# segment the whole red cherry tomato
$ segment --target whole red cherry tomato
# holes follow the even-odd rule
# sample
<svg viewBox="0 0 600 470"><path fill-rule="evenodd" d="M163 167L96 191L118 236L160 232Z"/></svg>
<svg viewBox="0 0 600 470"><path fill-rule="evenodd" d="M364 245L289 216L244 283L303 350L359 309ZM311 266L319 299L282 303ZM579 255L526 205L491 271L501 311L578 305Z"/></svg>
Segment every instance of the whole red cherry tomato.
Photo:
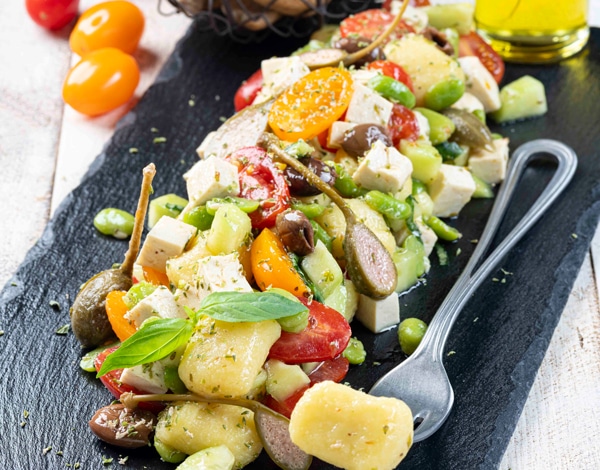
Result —
<svg viewBox="0 0 600 470"><path fill-rule="evenodd" d="M385 10L379 9L369 9L351 16L343 20L340 25L340 35L344 37L355 35L365 38L369 40L373 40L384 32L387 27L394 21L394 15ZM413 27L402 20L386 40L388 42L394 39L398 39L407 33L415 32Z"/></svg>
<svg viewBox="0 0 600 470"><path fill-rule="evenodd" d="M245 81L244 81L235 94L234 99L234 108L237 113L246 107L252 104L252 103L263 86L263 81L262 70L260 69L254 73Z"/></svg>
<svg viewBox="0 0 600 470"><path fill-rule="evenodd" d="M417 118L413 111L400 104L394 104L392 110L392 114L388 123L388 127L394 146L398 146L401 140L407 140L414 141L418 139L419 135L419 126Z"/></svg>
<svg viewBox="0 0 600 470"><path fill-rule="evenodd" d="M145 22L143 14L137 6L127 1L117 0L97 4L84 12L80 17L71 33L69 41L72 51L83 57L87 53L101 48L110 47L117 48L128 54L133 54L137 47L143 32Z"/></svg>
<svg viewBox="0 0 600 470"><path fill-rule="evenodd" d="M79 0L26 0L25 4L28 12L33 21L45 28L52 30L60 29L70 23L77 15L79 4Z"/></svg>
<svg viewBox="0 0 600 470"><path fill-rule="evenodd" d="M140 75L138 65L133 57L115 48L104 48L92 52L88 54L70 70L63 85L63 100L76 110L91 117L108 112L129 101L133 95L138 84Z"/></svg>
<svg viewBox="0 0 600 470"><path fill-rule="evenodd" d="M505 70L505 65L503 60L493 48L477 33L473 31L468 34L460 36L459 41L459 56L477 56L492 75L497 83L500 83L503 77Z"/></svg>
<svg viewBox="0 0 600 470"><path fill-rule="evenodd" d="M261 229L275 226L277 214L286 210L289 206L290 197L289 188L282 172L275 164L265 150L259 147L245 147L234 152L226 159L238 167L238 172L240 187L240 197L260 201L259 209L249 214L253 228Z"/></svg>
<svg viewBox="0 0 600 470"><path fill-rule="evenodd" d="M375 70L380 71L383 75L388 76L394 79L403 83L413 92L414 92L413 84L409 74L399 65L393 62L386 60L377 60L368 64L367 68L370 70Z"/></svg>

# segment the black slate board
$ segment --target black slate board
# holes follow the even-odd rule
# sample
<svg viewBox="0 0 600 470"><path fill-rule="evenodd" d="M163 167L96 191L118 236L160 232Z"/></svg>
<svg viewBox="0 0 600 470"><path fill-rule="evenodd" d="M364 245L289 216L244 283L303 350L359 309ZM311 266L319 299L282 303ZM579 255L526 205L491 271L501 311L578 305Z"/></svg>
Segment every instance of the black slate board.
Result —
<svg viewBox="0 0 600 470"><path fill-rule="evenodd" d="M125 451L100 443L85 424L96 409L108 403L112 397L94 378L77 367L81 352L73 335L57 336L54 330L68 322L68 307L83 280L121 260L127 243L100 236L92 226L93 215L108 205L134 211L143 166L153 160L159 170L153 186L157 194L172 192L185 194L181 174L196 161L194 150L207 132L220 125L219 117L232 114L231 98L240 82L258 67L260 59L291 52L301 41L277 39L269 43L243 46L192 28L178 45L157 81L119 127L78 188L64 201L42 236L0 295L0 350L3 359L0 364L0 457L14 469L62 468L80 461L82 469L103 468L102 456L115 458L111 468L118 468L117 459L128 454L127 468L173 468L159 461L152 449ZM511 253L494 276L506 282L485 282L458 320L448 345L447 369L456 393L456 405L445 426L431 438L413 447L401 469L468 469L497 467L511 435L593 235L600 212L600 166L597 162L600 82L600 30L594 29L586 51L558 66L508 66L505 82L527 73L545 82L551 110L542 118L498 129L511 138L512 148L535 138L556 138L573 147L581 160L575 178L564 196ZM452 264L440 267L435 259L425 285L400 298L402 317L419 316L428 321L463 267L484 224L490 201L472 201L456 223L465 235L459 243L448 248ZM348 379L354 386L369 388L377 378L401 359L395 331L375 337L356 327L370 354L367 363L352 370ZM541 163L529 169L502 234L524 210L551 175L551 167ZM258 469L275 468L264 456L249 468ZM167 137L166 144L153 144L155 136ZM60 304L60 310L49 306L53 299ZM314 468L331 468L315 461Z"/></svg>

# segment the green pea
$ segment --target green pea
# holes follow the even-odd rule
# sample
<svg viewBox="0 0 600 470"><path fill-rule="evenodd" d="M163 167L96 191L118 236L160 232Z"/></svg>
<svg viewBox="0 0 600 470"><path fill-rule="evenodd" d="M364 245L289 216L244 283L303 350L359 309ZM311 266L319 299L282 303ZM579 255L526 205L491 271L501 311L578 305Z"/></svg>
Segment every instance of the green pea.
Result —
<svg viewBox="0 0 600 470"><path fill-rule="evenodd" d="M455 228L447 224L436 216L431 216L427 218L426 223L435 233L440 239L447 241L454 241L461 238L462 234Z"/></svg>
<svg viewBox="0 0 600 470"><path fill-rule="evenodd" d="M199 206L194 208L190 211L184 214L183 218L183 222L194 226L202 231L210 229L214 216L208 213L206 206Z"/></svg>
<svg viewBox="0 0 600 470"><path fill-rule="evenodd" d="M164 443L155 437L154 440L154 446L160 457L163 461L174 464L183 462L187 458L187 454L179 451Z"/></svg>
<svg viewBox="0 0 600 470"><path fill-rule="evenodd" d="M457 78L450 78L432 85L426 92L424 101L427 108L437 111L447 108L453 104L461 98L465 91L465 85L464 81Z"/></svg>
<svg viewBox="0 0 600 470"><path fill-rule="evenodd" d="M368 81L367 85L385 98L405 106L408 108L413 108L416 103L416 98L409 88L403 83L388 76L382 75L376 75Z"/></svg>
<svg viewBox="0 0 600 470"><path fill-rule="evenodd" d="M130 236L133 232L134 220L135 220L133 215L125 211L114 208L105 208L96 215L93 222L96 229L105 235L112 236L119 239L124 239Z"/></svg>
<svg viewBox="0 0 600 470"><path fill-rule="evenodd" d="M214 216L219 208L226 204L233 204L246 213L250 213L256 211L259 207L260 203L256 200L252 200L244 198L234 197L227 197L223 198L214 198L206 202L206 211L209 215Z"/></svg>
<svg viewBox="0 0 600 470"><path fill-rule="evenodd" d="M427 325L421 320L417 318L407 318L400 323L398 330L398 335L401 348L405 354L410 355L417 349L427 329Z"/></svg>
<svg viewBox="0 0 600 470"><path fill-rule="evenodd" d="M406 203L396 199L394 197L379 191L374 190L369 192L365 195L364 199L370 207L389 218L394 220L405 219L411 215L411 207Z"/></svg>
<svg viewBox="0 0 600 470"><path fill-rule="evenodd" d="M427 119L430 128L429 137L430 140L433 145L439 144L448 140L448 139L456 129L454 122L449 118L441 114L426 108L416 108L415 110L419 112Z"/></svg>
<svg viewBox="0 0 600 470"><path fill-rule="evenodd" d="M164 368L164 380L165 384L169 390L176 394L183 394L188 392L187 388L180 378L178 372L178 366L169 366Z"/></svg>
<svg viewBox="0 0 600 470"><path fill-rule="evenodd" d="M144 298L150 295L155 291L157 286L148 282L142 281L130 287L127 293L123 298L124 302L129 309L133 308L138 303Z"/></svg>
<svg viewBox="0 0 600 470"><path fill-rule="evenodd" d="M320 224L313 220L309 220L313 229L314 242L316 246L316 242L320 240L325 246L330 253L332 250L333 237L330 236Z"/></svg>
<svg viewBox="0 0 600 470"><path fill-rule="evenodd" d="M361 364L365 361L366 357L366 352L364 347L361 341L356 338L351 338L347 346L343 352L342 355L348 360L350 364L357 365Z"/></svg>
<svg viewBox="0 0 600 470"><path fill-rule="evenodd" d="M310 203L292 202L291 206L294 210L298 210L302 212L308 219L312 219L317 217L321 215L324 211L325 207L319 204L315 203Z"/></svg>
<svg viewBox="0 0 600 470"><path fill-rule="evenodd" d="M103 352L107 349L115 346L119 344L119 342L108 345L104 345L90 351L84 355L80 361L80 368L87 372L96 372L95 364L94 363L96 358Z"/></svg>

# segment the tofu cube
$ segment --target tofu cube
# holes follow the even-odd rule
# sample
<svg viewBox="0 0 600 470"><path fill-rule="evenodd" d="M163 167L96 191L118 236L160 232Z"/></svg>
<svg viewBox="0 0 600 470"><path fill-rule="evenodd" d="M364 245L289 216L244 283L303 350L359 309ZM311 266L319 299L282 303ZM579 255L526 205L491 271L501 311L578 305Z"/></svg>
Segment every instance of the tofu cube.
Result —
<svg viewBox="0 0 600 470"><path fill-rule="evenodd" d="M166 263L169 258L181 255L190 239L195 235L197 231L196 227L170 217L162 217L150 231L147 235L139 254L136 263L142 266L150 267L164 273L166 270Z"/></svg>
<svg viewBox="0 0 600 470"><path fill-rule="evenodd" d="M424 247L425 251L425 255L428 257L432 252L436 242L437 242L438 238L434 231L429 226L425 224L421 217L414 220L419 230Z"/></svg>
<svg viewBox="0 0 600 470"><path fill-rule="evenodd" d="M358 84L366 86L369 81L370 80L380 74L380 72L376 70L371 70L362 68L351 70L352 79L355 85Z"/></svg>
<svg viewBox="0 0 600 470"><path fill-rule="evenodd" d="M428 187L430 196L434 203L433 214L439 217L451 217L457 215L464 206L470 201L471 197L475 190L475 183L469 171L463 167L453 166L455 165L442 164L440 170Z"/></svg>
<svg viewBox="0 0 600 470"><path fill-rule="evenodd" d="M394 147L386 147L384 143L380 141L376 141L360 162L358 167L353 176L354 181L365 188L378 190L384 192L395 192L400 190L405 183L411 176L413 170L413 166L411 161Z"/></svg>
<svg viewBox="0 0 600 470"><path fill-rule="evenodd" d="M378 300L373 299L363 294L360 294L357 311L355 317L367 328L374 333L378 333L390 328L398 324L400 320L400 313L398 296L395 293L385 298Z"/></svg>
<svg viewBox="0 0 600 470"><path fill-rule="evenodd" d="M303 62L299 56L290 56L292 57L273 58L261 61L261 69L263 77L263 84L262 88L252 104L258 104L278 95L291 85L310 72L308 66Z"/></svg>
<svg viewBox="0 0 600 470"><path fill-rule="evenodd" d="M451 106L452 108L459 109L472 113L475 111L485 111L483 103L471 93L465 92L461 98L453 104Z"/></svg>
<svg viewBox="0 0 600 470"><path fill-rule="evenodd" d="M252 292L252 288L245 277L243 267L239 259L239 254L237 252L226 255L218 255L205 257L199 260L196 274L193 279L193 283L199 294L200 299L213 292L232 291L248 292Z"/></svg>
<svg viewBox="0 0 600 470"><path fill-rule="evenodd" d="M466 77L466 90L477 98L483 105L486 112L491 112L499 109L501 105L499 90L498 85L491 74L476 56L466 56L458 59L460 65L464 72Z"/></svg>
<svg viewBox="0 0 600 470"><path fill-rule="evenodd" d="M360 84L354 83L354 92L348 107L345 120L349 122L360 124L376 124L386 127L392 112L393 104L384 98L372 89Z"/></svg>
<svg viewBox="0 0 600 470"><path fill-rule="evenodd" d="M327 147L331 149L337 149L341 148L341 145L344 140L346 133L347 132L355 127L357 124L341 121L337 121L332 124L329 130L328 134L327 143Z"/></svg>
<svg viewBox="0 0 600 470"><path fill-rule="evenodd" d="M367 469L388 470L395 469L408 452L413 440L413 418L409 407L403 402L395 398L372 396L344 385L328 381L315 384L305 392L296 405L290 419L289 430L292 442L305 452L335 466L349 470L363 470Z"/></svg>
<svg viewBox="0 0 600 470"><path fill-rule="evenodd" d="M430 132L430 125L428 120L423 114L418 111L412 110L416 118L418 123L419 133L419 138L425 140L426 142L430 142L429 138Z"/></svg>
<svg viewBox="0 0 600 470"><path fill-rule="evenodd" d="M151 294L139 302L123 316L130 322L139 328L145 320L151 317L168 318L187 318L185 311L177 304L173 295L167 287L160 286Z"/></svg>
<svg viewBox="0 0 600 470"><path fill-rule="evenodd" d="M492 152L482 149L472 153L469 159L468 164L469 168L473 174L485 182L491 184L495 184L501 182L505 178L509 155L508 138L498 139L493 141L494 151Z"/></svg>
<svg viewBox="0 0 600 470"><path fill-rule="evenodd" d="M164 376L165 368L161 361L158 361L146 364L123 369L120 379L122 383L126 384L148 393L165 393L169 390L164 381Z"/></svg>
<svg viewBox="0 0 600 470"><path fill-rule="evenodd" d="M238 174L238 168L234 165L211 154L207 159L199 161L190 169L183 176L186 181L188 197L189 202L183 213L189 212L192 208L202 205L211 199L216 197L237 196L240 190Z"/></svg>

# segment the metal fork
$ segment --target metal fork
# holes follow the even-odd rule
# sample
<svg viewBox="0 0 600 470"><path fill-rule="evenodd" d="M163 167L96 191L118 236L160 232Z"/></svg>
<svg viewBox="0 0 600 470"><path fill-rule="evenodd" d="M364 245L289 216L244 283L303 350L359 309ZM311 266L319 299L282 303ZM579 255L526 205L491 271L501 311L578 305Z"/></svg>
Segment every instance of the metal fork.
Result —
<svg viewBox="0 0 600 470"><path fill-rule="evenodd" d="M497 198L478 244L464 270L434 316L419 347L411 356L377 381L369 393L378 396L390 396L402 399L411 409L415 423L414 443L426 439L440 428L450 413L454 400L454 393L443 364L444 348L451 329L461 310L477 288L491 273L506 254L540 218L565 188L571 179L577 166L577 157L572 149L556 140L539 139L522 145L514 153L510 161L505 180L498 193ZM510 200L525 167L541 153L550 154L556 159L558 166L551 180L542 193L510 233L485 260L477 270L475 269L492 241L509 204Z"/></svg>

